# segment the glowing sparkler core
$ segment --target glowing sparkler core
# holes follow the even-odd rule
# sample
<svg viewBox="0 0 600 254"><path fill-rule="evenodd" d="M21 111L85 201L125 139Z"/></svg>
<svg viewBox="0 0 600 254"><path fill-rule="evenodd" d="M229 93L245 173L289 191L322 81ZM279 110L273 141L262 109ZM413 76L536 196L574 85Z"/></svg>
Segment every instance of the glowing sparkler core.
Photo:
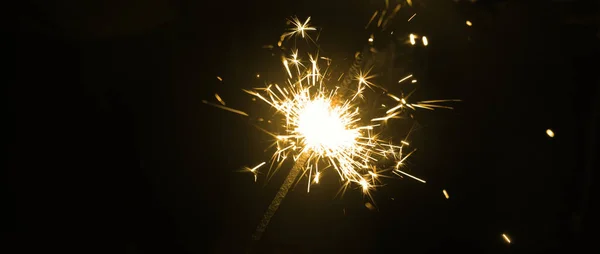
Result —
<svg viewBox="0 0 600 254"><path fill-rule="evenodd" d="M307 148L320 155L329 156L333 157L339 154L345 150L350 149L355 145L360 134L357 129L352 129L349 125L352 120L352 114L343 111L338 107L333 107L330 101L324 98L318 98L314 100L307 101L299 113L297 127L294 132L300 134L303 138L302 142Z"/></svg>

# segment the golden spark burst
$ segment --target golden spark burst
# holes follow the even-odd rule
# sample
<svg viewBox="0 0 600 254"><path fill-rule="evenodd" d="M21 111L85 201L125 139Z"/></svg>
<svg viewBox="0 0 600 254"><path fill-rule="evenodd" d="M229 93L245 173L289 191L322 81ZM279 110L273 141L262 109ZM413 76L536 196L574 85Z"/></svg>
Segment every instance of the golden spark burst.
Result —
<svg viewBox="0 0 600 254"><path fill-rule="evenodd" d="M287 57L282 57L282 63L287 79L283 85L275 84L244 91L272 107L281 118L281 132L268 132L274 139L275 150L272 156L271 168L278 170L288 158L297 161L302 157L306 158L303 168L303 175L308 175L308 192L311 184L318 184L320 175L323 170L332 169L336 172L345 189L348 185L355 184L366 194L370 196L369 191L378 186L377 181L378 176L387 172L410 177L424 183L425 181L402 170L402 163L414 150L407 152L408 142L404 141L399 144L395 144L380 137L382 125L378 122L383 122L400 117L406 110L444 108L451 108L436 103L455 100L442 100L408 103L406 98L387 93L389 97L399 103L382 115L366 119L361 118L360 101L369 99L364 97L365 88L384 89L372 81L373 76L368 74L371 70L359 71L349 89L353 92L344 94L340 92L338 79L332 78L332 72L327 68L323 69L319 66L325 59L328 67L331 59L324 57L315 57L315 54L306 54L308 60L301 60L298 49L293 49ZM294 27L282 36L288 38L294 35L308 37L304 32L317 29L309 26L309 17L303 22L295 17L290 20ZM387 170L374 170L379 162L385 159L395 161ZM413 77L409 74L406 78Z"/></svg>
<svg viewBox="0 0 600 254"><path fill-rule="evenodd" d="M307 191L310 191L311 185L318 184L326 170L338 173L325 175L330 176L337 175L342 185L339 191L343 194L350 185L360 189L368 197L373 205L371 209L375 207L370 191L381 185L380 178L392 174L402 177L406 176L425 183L422 179L405 171L405 160L415 152L405 140L395 145L390 139L382 139L382 130L388 120L402 118L411 110L421 109L452 108L437 103L456 100L434 100L408 103L409 96L396 96L374 82L374 75L369 75L372 67L360 71L349 79L350 83L342 79L343 73L339 77L329 68L333 59L313 53L300 52L295 46L286 56L282 57L283 73L286 81L243 91L253 96L253 101L265 102L280 117L273 120L274 130L267 130L257 127L272 137L274 147L267 176L272 175L280 169L287 160L294 160L294 165L290 170L286 179L265 213L253 237L258 240L293 183L307 175L308 180ZM310 17L303 22L294 17L288 20L293 27L281 36L277 45L281 47L287 39L300 37L315 43L307 32L317 30L309 25ZM391 103L398 103L380 115L374 115L360 106L373 99L365 94L367 88L380 94L386 94ZM225 106L223 99L217 96L222 105L205 101L202 103L248 117L248 113ZM254 167L244 169L254 174L255 181L260 167L268 163L263 162ZM415 43L416 35L410 34L411 45ZM412 73L397 83L413 77ZM393 13L400 9L397 5Z"/></svg>
<svg viewBox="0 0 600 254"><path fill-rule="evenodd" d="M300 35L304 39L307 32L308 31L313 31L317 29L314 27L310 27L310 17L309 17L303 22L301 22L297 17L293 17L288 20L295 27L293 27L289 29L290 31L282 35L282 38L286 39L292 36L296 36Z"/></svg>

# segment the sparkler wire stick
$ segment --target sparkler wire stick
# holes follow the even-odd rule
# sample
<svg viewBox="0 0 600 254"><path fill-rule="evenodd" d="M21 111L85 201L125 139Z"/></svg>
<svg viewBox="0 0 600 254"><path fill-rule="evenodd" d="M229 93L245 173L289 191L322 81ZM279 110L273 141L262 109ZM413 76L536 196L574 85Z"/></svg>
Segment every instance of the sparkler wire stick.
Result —
<svg viewBox="0 0 600 254"><path fill-rule="evenodd" d="M310 156L307 152L298 158L289 173L284 182L281 186L279 190L269 206L252 237L256 241L260 240L270 221L273 216L279 207L281 203L287 194L290 188L295 181L302 169L306 162Z"/></svg>

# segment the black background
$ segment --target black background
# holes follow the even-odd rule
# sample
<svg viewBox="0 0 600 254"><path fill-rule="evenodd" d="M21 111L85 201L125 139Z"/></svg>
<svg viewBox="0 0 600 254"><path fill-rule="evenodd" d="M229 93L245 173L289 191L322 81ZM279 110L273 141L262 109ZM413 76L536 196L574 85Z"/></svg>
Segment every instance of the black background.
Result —
<svg viewBox="0 0 600 254"><path fill-rule="evenodd" d="M5 120L7 152L2 228L5 253L52 251L87 253L355 253L403 252L418 253L463 252L486 253L544 253L598 249L590 242L597 219L596 172L598 98L598 4L593 1L420 1L413 28L429 37L430 45L414 56L420 69L418 98L461 98L454 111L419 112L418 153L410 160L412 171L428 180L427 185L407 179L387 181L388 185L373 194L379 211L367 210L359 191L352 191L343 199L333 199L337 187L314 188L308 195L301 186L290 192L259 244L252 245L248 240L284 175L278 175L263 189L264 177L256 183L250 174L236 172L244 166L255 165L268 158L266 136L248 124L249 119L202 104L218 93L235 108L252 108L250 97L239 90L258 84L254 74L267 72L269 57L262 45L275 43L290 15L311 16L315 25L323 28L324 46L336 54L350 56L363 46L365 23L383 1L160 1L114 1L22 1L15 6L14 47L6 56L15 56L16 71L9 71ZM514 242L506 244L500 235L506 232ZM548 127L557 135L551 139L544 133ZM444 199L441 189L448 189L451 199ZM472 27L465 26L465 19L474 22Z"/></svg>

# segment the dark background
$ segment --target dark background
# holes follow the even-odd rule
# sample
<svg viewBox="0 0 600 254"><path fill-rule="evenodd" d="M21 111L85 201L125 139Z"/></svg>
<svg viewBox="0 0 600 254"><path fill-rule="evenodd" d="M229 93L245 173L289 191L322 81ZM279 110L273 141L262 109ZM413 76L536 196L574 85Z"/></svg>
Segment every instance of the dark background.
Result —
<svg viewBox="0 0 600 254"><path fill-rule="evenodd" d="M365 23L383 1L161 1L21 1L7 12L15 15L7 60L14 56L15 72L9 69L5 121L7 152L3 179L2 253L65 252L90 253L355 253L403 252L418 253L462 252L485 253L547 253L598 249L591 240L597 221L597 160L598 76L599 64L598 5L597 1L419 1L413 28L429 37L430 46L414 54L420 70L418 98L462 98L455 110L418 113L421 128L416 136L420 150L410 161L412 170L429 181L426 185L408 179L387 181L388 185L374 193L379 211L367 210L359 191L351 191L344 199L335 199L326 185L307 194L302 186L290 192L259 244L251 245L249 238L284 174L263 188L264 177L254 184L252 175L235 172L245 166L255 165L268 158L266 136L249 125L249 119L202 104L218 93L235 108L252 108L250 98L239 90L258 84L254 74L267 71L269 55L261 46L275 43L290 15L311 16L335 54L350 56L363 46ZM507 233L513 241L509 246L500 234ZM550 127L557 135L551 139L544 132ZM447 189L451 198L446 200L440 190ZM467 27L464 20L470 20L475 25Z"/></svg>

